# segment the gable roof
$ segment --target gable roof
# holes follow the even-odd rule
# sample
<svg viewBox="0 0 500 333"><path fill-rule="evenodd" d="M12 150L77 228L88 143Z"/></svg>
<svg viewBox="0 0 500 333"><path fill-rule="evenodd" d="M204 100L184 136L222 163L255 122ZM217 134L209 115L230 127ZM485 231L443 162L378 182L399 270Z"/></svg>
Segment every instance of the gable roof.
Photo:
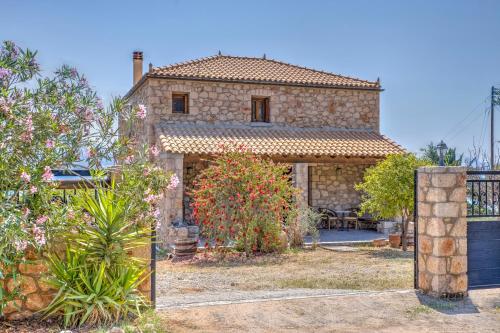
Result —
<svg viewBox="0 0 500 333"><path fill-rule="evenodd" d="M294 65L279 61L263 58L220 55L207 57L185 62L162 67L154 67L145 75L149 77L184 79L206 80L236 82L278 84L319 87L362 89L380 90L381 88L379 81L368 81L327 72Z"/></svg>
<svg viewBox="0 0 500 333"><path fill-rule="evenodd" d="M323 128L259 127L235 126L225 125L227 126L177 124L161 123L156 126L157 135L164 151L173 153L192 154L208 154L219 153L222 145L234 146L243 145L257 154L273 156L312 156L335 157L359 157L382 158L389 154L405 153L403 148L386 137L373 131L357 130L335 130Z"/></svg>

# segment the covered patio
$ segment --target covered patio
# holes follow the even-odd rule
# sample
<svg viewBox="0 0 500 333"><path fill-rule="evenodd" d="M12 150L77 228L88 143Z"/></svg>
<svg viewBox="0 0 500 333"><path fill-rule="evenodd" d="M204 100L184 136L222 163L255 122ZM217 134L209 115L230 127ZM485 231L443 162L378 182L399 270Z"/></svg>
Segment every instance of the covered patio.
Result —
<svg viewBox="0 0 500 333"><path fill-rule="evenodd" d="M206 168L213 154L221 153L221 146L232 147L244 146L256 154L267 156L277 162L290 164L291 178L294 186L299 189L299 203L314 208L325 208L338 211L346 211L358 207L360 202L360 195L353 186L361 181L365 170L389 154L404 152L400 146L376 132L360 130L345 130L326 128L292 128L274 125L254 127L235 125L187 125L162 123L156 126L159 143L162 148L160 162L162 167L177 174L182 185L167 194L164 206L162 228L159 233L159 237L163 244L167 246L179 238L188 237L190 225L194 224L191 218L189 191L192 187L193 181L202 169ZM322 241L329 242L352 240L371 240L379 238L381 234L363 230L348 231L324 230L322 234Z"/></svg>

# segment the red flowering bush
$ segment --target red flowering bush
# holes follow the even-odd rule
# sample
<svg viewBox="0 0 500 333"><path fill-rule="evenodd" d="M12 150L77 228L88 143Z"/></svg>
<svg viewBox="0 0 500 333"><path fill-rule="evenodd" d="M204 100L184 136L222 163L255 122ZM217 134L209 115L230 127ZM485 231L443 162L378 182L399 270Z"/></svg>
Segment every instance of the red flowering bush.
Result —
<svg viewBox="0 0 500 333"><path fill-rule="evenodd" d="M215 158L213 162L207 169L203 170L194 183L193 198L193 217L200 226L202 236L207 240L206 247L220 248L225 246L234 244L248 255L255 252L272 252L280 249L282 231L288 215L295 209L294 190L289 180L288 167L282 164L277 164L270 160L255 155L240 145L239 147L222 147L223 152Z"/></svg>

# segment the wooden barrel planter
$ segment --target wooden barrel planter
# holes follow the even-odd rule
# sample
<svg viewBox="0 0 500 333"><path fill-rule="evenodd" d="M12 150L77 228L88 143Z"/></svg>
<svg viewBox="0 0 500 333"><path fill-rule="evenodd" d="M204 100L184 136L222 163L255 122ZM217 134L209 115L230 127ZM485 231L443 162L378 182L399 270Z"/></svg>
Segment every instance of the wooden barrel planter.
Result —
<svg viewBox="0 0 500 333"><path fill-rule="evenodd" d="M174 259L180 260L185 259L189 259L196 255L198 242L196 238L189 238L187 239L179 239L175 240L174 245Z"/></svg>

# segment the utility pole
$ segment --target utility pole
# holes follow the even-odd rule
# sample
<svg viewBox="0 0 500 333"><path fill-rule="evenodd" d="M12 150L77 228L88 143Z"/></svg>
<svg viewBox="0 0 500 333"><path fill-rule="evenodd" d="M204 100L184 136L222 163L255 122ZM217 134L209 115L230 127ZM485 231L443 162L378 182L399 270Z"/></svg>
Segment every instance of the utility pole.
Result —
<svg viewBox="0 0 500 333"><path fill-rule="evenodd" d="M490 143L490 169L493 170L495 166L494 165L495 161L494 152L494 106L496 105L500 105L500 88L496 88L492 85L491 92L491 100L490 121L491 130Z"/></svg>

